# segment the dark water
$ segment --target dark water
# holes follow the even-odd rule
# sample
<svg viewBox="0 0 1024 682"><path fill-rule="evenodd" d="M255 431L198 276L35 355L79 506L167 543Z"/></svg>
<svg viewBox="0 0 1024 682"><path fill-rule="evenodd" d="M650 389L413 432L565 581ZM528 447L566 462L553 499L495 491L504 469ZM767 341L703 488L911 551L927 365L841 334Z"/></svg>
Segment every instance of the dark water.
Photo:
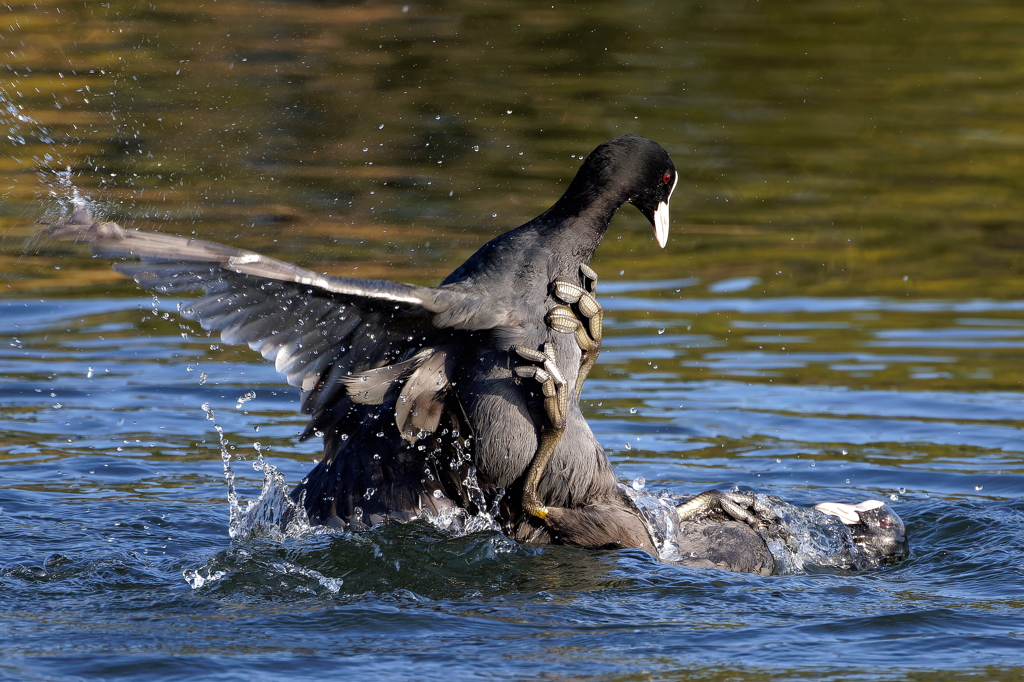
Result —
<svg viewBox="0 0 1024 682"><path fill-rule="evenodd" d="M270 679L317 676L348 679L1016 680L1024 667L1024 300L1022 199L1024 11L1013 3L893 2L555 3L239 3L39 3L0 6L0 148L0 677L15 679ZM658 253L645 221L628 208L617 218L595 261L607 315L605 348L584 393L584 410L624 482L643 476L648 489L687 493L739 483L799 503L883 499L907 521L912 556L896 566L863 574L758 577L676 567L637 553L519 546L490 531L455 537L424 523L387 526L361 534L231 540L218 434L200 406L209 403L225 433L243 501L256 498L264 475L248 467L259 451L293 484L313 465L317 445L298 443L297 395L254 352L224 345L174 316L176 300L154 300L75 247L39 243L35 221L55 216L73 184L122 224L225 241L333 273L434 283L489 237L536 214L554 200L590 147L626 131L662 141L680 168L669 247Z"/></svg>

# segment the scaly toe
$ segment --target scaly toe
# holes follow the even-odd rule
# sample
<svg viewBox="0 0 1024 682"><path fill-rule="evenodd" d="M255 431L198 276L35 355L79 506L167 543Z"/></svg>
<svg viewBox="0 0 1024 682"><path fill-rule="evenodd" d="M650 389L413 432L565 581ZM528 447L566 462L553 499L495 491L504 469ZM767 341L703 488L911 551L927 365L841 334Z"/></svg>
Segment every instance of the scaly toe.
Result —
<svg viewBox="0 0 1024 682"><path fill-rule="evenodd" d="M517 345L513 345L511 350L527 361L542 363L549 358L543 353L543 352Z"/></svg>
<svg viewBox="0 0 1024 682"><path fill-rule="evenodd" d="M580 263L580 271L584 278L586 287L592 294L596 288L596 284L599 278L597 273L587 265Z"/></svg>
<svg viewBox="0 0 1024 682"><path fill-rule="evenodd" d="M549 325L557 331L567 333L575 333L581 326L581 322L569 307L562 305L553 307L547 314L546 320Z"/></svg>
<svg viewBox="0 0 1024 682"><path fill-rule="evenodd" d="M565 303L571 304L579 301L581 297L587 294L587 291L578 284L564 278L557 278L553 283L553 290L554 296Z"/></svg>

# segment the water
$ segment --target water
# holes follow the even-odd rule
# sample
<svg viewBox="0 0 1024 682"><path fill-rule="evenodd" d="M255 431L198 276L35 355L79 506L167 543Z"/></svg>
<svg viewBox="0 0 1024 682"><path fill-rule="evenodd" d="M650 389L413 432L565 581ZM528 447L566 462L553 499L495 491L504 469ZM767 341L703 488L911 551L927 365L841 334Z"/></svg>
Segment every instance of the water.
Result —
<svg viewBox="0 0 1024 682"><path fill-rule="evenodd" d="M40 4L0 8L5 68L0 86L0 416L0 678L35 679L254 679L320 675L372 680L419 679L1017 679L1024 664L1021 557L1024 544L1022 195L1017 171L1024 158L1017 65L1024 59L1024 14L1013 3L672 3L566 5L219 2ZM680 168L669 247L659 253L645 221L628 208L617 218L595 261L606 318L605 346L582 396L585 413L625 483L644 477L644 490L685 494L740 485L799 504L882 499L906 521L911 557L897 565L854 575L751 576L677 567L640 553L518 546L486 527L455 534L421 522L348 535L260 524L280 517L282 484L295 485L320 455L314 443L299 443L298 397L255 352L228 346L175 316L178 300L152 298L73 245L40 243L35 222L67 210L74 186L124 225L224 241L333 274L435 283L491 235L543 210L592 146L625 131L661 140ZM238 500L233 523L222 453L234 474Z"/></svg>

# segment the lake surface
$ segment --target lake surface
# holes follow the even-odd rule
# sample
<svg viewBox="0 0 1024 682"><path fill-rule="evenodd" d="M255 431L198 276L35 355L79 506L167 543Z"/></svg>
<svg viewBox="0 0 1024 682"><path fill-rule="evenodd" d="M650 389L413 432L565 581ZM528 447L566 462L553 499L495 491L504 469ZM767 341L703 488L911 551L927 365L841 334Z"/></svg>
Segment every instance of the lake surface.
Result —
<svg viewBox="0 0 1024 682"><path fill-rule="evenodd" d="M0 679L272 679L321 676L361 679L1017 680L1024 674L1024 122L1024 7L1008 2L874 2L428 3L205 2L8 3L0 16L0 373ZM798 503L884 499L907 523L912 555L900 564L861 574L760 577L673 566L639 552L522 547L491 531L453 537L425 523L381 527L364 533L230 539L219 425L243 502L259 496L258 452L293 485L312 467L319 444L298 442L297 396L255 352L228 346L174 315L178 300L156 299L74 245L41 242L37 221L60 217L76 189L122 225L226 242L332 274L436 283L487 239L536 215L556 199L585 155L600 142L629 131L655 138L671 152L680 174L668 249L658 251L645 220L629 206L617 216L595 261L606 318L605 346L583 394L583 409L624 482L645 478L646 489L684 494L741 484Z"/></svg>

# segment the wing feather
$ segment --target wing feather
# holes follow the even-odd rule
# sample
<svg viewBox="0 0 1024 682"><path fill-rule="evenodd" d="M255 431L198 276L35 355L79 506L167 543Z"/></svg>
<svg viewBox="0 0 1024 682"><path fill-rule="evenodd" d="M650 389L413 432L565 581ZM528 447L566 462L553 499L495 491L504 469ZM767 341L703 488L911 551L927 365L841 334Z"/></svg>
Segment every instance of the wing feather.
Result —
<svg viewBox="0 0 1024 682"><path fill-rule="evenodd" d="M453 325L452 304L468 309L465 293L386 281L331 277L249 251L210 242L125 229L112 222L93 222L86 209L76 211L67 222L51 226L46 233L50 238L88 242L94 253L108 257L135 259L115 266L144 286L169 295L199 290L205 294L181 308L182 316L198 321L205 330L218 332L225 343L248 345L272 362L289 383L302 389L301 410L313 415L313 425L324 431L323 419L333 402L346 398L346 379L361 372L404 362L454 330L474 327L462 314ZM436 323L444 317L444 328Z"/></svg>

